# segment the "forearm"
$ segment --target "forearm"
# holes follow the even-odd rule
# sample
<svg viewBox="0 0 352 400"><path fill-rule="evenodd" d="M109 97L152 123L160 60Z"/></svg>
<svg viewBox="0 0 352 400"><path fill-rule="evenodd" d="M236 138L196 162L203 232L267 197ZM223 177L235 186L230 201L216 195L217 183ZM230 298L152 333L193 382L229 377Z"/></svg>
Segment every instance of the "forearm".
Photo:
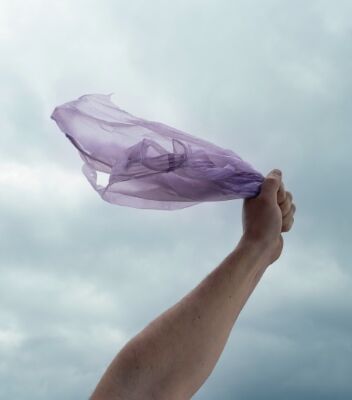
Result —
<svg viewBox="0 0 352 400"><path fill-rule="evenodd" d="M95 400L105 399L103 389L109 388L109 399L122 399L126 400L154 398L158 399L179 400L189 399L205 381L215 366L222 352L232 328L240 312L268 265L263 248L257 244L242 239L234 251L196 287L177 303L154 320L124 347L109 367L97 388Z"/></svg>

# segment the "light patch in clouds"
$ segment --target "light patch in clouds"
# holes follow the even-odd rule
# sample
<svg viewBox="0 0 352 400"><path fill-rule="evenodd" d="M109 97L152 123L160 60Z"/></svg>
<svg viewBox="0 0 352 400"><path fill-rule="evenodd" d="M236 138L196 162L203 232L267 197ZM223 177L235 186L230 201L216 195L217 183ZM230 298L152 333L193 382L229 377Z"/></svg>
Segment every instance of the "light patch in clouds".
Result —
<svg viewBox="0 0 352 400"><path fill-rule="evenodd" d="M23 270L19 271L18 270L7 272L6 279L9 286L16 286L19 292L26 298L30 297L36 292L36 288L41 288L40 298L51 297L55 297L55 302L60 309L69 310L70 313L95 314L109 314L117 311L117 306L113 298L109 297L107 293L98 290L96 286L91 282L75 279L58 280L56 276L42 271L35 271Z"/></svg>
<svg viewBox="0 0 352 400"><path fill-rule="evenodd" d="M30 206L34 204L37 206L40 204L46 208L48 204L59 205L66 208L77 208L84 200L87 196L85 177L78 170L77 172L68 170L57 164L46 164L28 165L10 161L8 162L0 162L0 182L3 192L2 201L10 202L16 202L18 206ZM23 194L18 198L20 193Z"/></svg>
<svg viewBox="0 0 352 400"><path fill-rule="evenodd" d="M19 347L22 343L25 337L23 333L18 330L14 328L1 328L0 326L0 347L2 351L12 350L15 347Z"/></svg>

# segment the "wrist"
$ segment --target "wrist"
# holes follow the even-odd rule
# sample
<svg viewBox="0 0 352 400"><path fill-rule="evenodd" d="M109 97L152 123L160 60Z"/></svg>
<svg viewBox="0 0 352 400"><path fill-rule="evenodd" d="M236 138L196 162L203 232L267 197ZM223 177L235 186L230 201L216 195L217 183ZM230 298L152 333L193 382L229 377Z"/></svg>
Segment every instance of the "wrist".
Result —
<svg viewBox="0 0 352 400"><path fill-rule="evenodd" d="M254 269L260 270L265 269L271 264L271 246L263 240L254 239L243 235L240 240L236 248L242 249L247 253L251 260L251 264L253 265Z"/></svg>

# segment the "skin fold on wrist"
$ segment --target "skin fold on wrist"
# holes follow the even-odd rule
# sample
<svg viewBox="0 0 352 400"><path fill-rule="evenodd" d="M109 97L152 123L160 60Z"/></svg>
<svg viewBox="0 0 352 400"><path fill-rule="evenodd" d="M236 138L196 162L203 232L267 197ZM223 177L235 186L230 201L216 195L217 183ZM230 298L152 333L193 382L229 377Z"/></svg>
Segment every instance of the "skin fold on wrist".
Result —
<svg viewBox="0 0 352 400"><path fill-rule="evenodd" d="M245 252L246 256L248 259L248 264L252 269L260 271L261 270L265 270L270 264L270 257L271 249L269 245L263 241L258 240L250 238L243 234L234 251L241 251Z"/></svg>

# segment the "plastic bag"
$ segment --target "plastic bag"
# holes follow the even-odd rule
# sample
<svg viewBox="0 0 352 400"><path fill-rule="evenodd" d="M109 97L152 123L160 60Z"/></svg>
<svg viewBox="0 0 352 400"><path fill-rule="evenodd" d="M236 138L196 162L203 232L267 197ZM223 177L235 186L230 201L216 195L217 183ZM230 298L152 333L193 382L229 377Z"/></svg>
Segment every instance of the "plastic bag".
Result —
<svg viewBox="0 0 352 400"><path fill-rule="evenodd" d="M117 107L111 100L111 95L90 94L56 107L51 116L65 135L77 149L84 162L82 171L92 186L104 200L111 203L130 207L169 210L181 209L203 202L229 200L256 196L264 179L263 175L232 151L221 148L211 143L161 123L138 118ZM97 183L97 172L108 174L108 184L102 185Z"/></svg>

